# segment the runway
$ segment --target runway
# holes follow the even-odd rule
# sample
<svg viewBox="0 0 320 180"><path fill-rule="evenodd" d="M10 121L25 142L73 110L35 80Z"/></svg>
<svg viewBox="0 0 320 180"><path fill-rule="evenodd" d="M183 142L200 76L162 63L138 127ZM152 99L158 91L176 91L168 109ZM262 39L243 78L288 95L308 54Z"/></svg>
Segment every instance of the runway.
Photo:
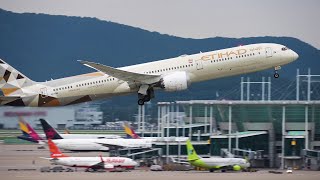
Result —
<svg viewBox="0 0 320 180"><path fill-rule="evenodd" d="M65 180L74 179L80 180L97 179L128 180L148 180L152 179L177 180L194 180L198 179L205 180L209 179L226 180L255 180L257 179L262 180L279 179L298 180L302 179L314 180L319 179L320 175L320 171L296 171L292 174L273 174L267 172L271 169L264 169L254 173L244 172L236 172L218 173L220 172L211 173L207 171L193 171L169 172L165 171L159 172L152 172L145 168L141 168L127 172L113 172L91 173L86 172L82 169L80 169L76 172L48 172L44 173L40 172L40 168L46 166L51 166L49 161L40 157L49 157L49 152L45 149L37 149L38 145L10 145L0 144L0 173L1 179L10 180L20 180L24 179L41 180L57 180L61 179ZM68 153L69 155L76 156L96 156L102 153L91 152L89 153ZM7 171L10 169L24 169L27 171Z"/></svg>

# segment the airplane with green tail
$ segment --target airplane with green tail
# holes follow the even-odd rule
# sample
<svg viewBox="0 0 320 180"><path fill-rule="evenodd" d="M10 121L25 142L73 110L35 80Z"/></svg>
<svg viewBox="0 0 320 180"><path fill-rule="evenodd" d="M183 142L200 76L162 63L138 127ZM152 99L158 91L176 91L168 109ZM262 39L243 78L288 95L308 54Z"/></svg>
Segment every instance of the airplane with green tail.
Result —
<svg viewBox="0 0 320 180"><path fill-rule="evenodd" d="M196 167L204 168L209 169L210 172L214 172L216 170L220 170L224 171L229 170L239 171L247 168L250 167L250 163L245 159L241 158L223 158L217 157L203 158L197 155L197 154L193 146L190 141L191 140L187 140L186 144L188 156L188 160L190 164Z"/></svg>

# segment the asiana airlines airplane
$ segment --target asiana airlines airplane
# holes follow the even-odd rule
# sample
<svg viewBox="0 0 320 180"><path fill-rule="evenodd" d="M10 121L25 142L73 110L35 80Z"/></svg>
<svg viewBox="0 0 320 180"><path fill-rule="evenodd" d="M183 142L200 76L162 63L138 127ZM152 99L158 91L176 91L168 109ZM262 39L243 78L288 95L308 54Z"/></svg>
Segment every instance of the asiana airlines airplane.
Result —
<svg viewBox="0 0 320 180"><path fill-rule="evenodd" d="M31 80L4 61L0 59L0 87L4 95L0 97L0 101L1 105L19 106L31 106L36 107L47 106L62 106L85 102L109 97L134 93L138 93L138 104L142 105L154 97L154 90L161 89L165 91L179 91L187 89L192 83L236 75L260 71L273 68L275 72L274 77L279 78L278 70L284 65L294 61L298 58L298 54L283 45L270 43L261 43L242 46L190 55L184 55L173 58L123 67L115 68L97 63L93 62L79 60L80 63L96 70L96 72L42 82L36 82Z"/></svg>

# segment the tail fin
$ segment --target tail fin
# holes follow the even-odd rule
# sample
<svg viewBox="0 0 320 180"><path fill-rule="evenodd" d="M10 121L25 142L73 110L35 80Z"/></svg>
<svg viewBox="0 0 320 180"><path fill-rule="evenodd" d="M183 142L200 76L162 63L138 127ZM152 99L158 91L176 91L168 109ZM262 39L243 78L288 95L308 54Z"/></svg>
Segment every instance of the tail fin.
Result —
<svg viewBox="0 0 320 180"><path fill-rule="evenodd" d="M50 139L48 139L48 144L50 153L50 157L53 158L68 157L68 156L63 154L53 141Z"/></svg>
<svg viewBox="0 0 320 180"><path fill-rule="evenodd" d="M199 157L194 149L194 148L189 139L186 141L187 151L188 157L188 161L193 161L201 158Z"/></svg>
<svg viewBox="0 0 320 180"><path fill-rule="evenodd" d="M31 80L21 73L8 64L4 61L0 59L0 88L4 95L5 96L17 96L21 94L22 94L22 92L21 88L35 84L35 82Z"/></svg>
<svg viewBox="0 0 320 180"><path fill-rule="evenodd" d="M38 143L40 139L41 141L42 139L26 121L24 121L22 117L19 117L19 122L20 130L21 130L23 134L22 136L18 136L19 139L21 139L29 141Z"/></svg>
<svg viewBox="0 0 320 180"><path fill-rule="evenodd" d="M19 118L19 125L21 132L22 130L23 135L27 135L25 136L29 135L29 130L27 126L25 121L20 117Z"/></svg>
<svg viewBox="0 0 320 180"><path fill-rule="evenodd" d="M29 131L25 121L24 122L21 118L19 121L20 130L22 131L22 135L16 137L19 139L25 140L31 142L38 143L38 141L34 139L29 135Z"/></svg>
<svg viewBox="0 0 320 180"><path fill-rule="evenodd" d="M35 132L35 131L27 122L26 126L27 125L29 131L29 135L35 140L40 141L38 140L42 140L42 138L37 134L39 133Z"/></svg>
<svg viewBox="0 0 320 180"><path fill-rule="evenodd" d="M40 120L42 127L47 139L63 139L60 135L46 120L42 119L40 119Z"/></svg>
<svg viewBox="0 0 320 180"><path fill-rule="evenodd" d="M124 123L123 125L125 132L127 135L128 136L134 139L140 139L140 136L136 134L134 130L131 128L130 127L128 123Z"/></svg>

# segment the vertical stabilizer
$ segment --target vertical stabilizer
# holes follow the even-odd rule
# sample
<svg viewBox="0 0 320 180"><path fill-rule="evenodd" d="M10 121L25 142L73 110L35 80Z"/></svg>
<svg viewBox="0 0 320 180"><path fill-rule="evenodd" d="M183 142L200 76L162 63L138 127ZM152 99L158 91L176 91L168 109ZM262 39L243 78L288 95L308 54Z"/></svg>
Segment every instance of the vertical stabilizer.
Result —
<svg viewBox="0 0 320 180"><path fill-rule="evenodd" d="M18 96L22 94L23 92L21 88L35 84L35 82L31 80L27 77L18 71L1 59L0 60L0 88L4 95L5 96Z"/></svg>
<svg viewBox="0 0 320 180"><path fill-rule="evenodd" d="M23 117L19 117L19 125L21 132L22 130L22 135L16 137L19 139L25 140L30 142L39 143L40 140L42 140L38 135L28 123L21 118Z"/></svg>
<svg viewBox="0 0 320 180"><path fill-rule="evenodd" d="M128 123L124 123L123 125L125 132L126 133L128 137L130 137L134 139L140 139L140 136L136 134L134 130L132 129Z"/></svg>
<svg viewBox="0 0 320 180"><path fill-rule="evenodd" d="M200 158L197 154L194 148L189 139L186 141L187 151L188 157L188 161L192 161L200 159Z"/></svg>
<svg viewBox="0 0 320 180"><path fill-rule="evenodd" d="M56 145L51 139L48 139L48 144L51 158L56 158L65 157L69 157L65 155L64 155Z"/></svg>
<svg viewBox="0 0 320 180"><path fill-rule="evenodd" d="M47 139L63 139L58 132L58 131L55 130L46 120L42 119L40 119L40 120L42 127Z"/></svg>

